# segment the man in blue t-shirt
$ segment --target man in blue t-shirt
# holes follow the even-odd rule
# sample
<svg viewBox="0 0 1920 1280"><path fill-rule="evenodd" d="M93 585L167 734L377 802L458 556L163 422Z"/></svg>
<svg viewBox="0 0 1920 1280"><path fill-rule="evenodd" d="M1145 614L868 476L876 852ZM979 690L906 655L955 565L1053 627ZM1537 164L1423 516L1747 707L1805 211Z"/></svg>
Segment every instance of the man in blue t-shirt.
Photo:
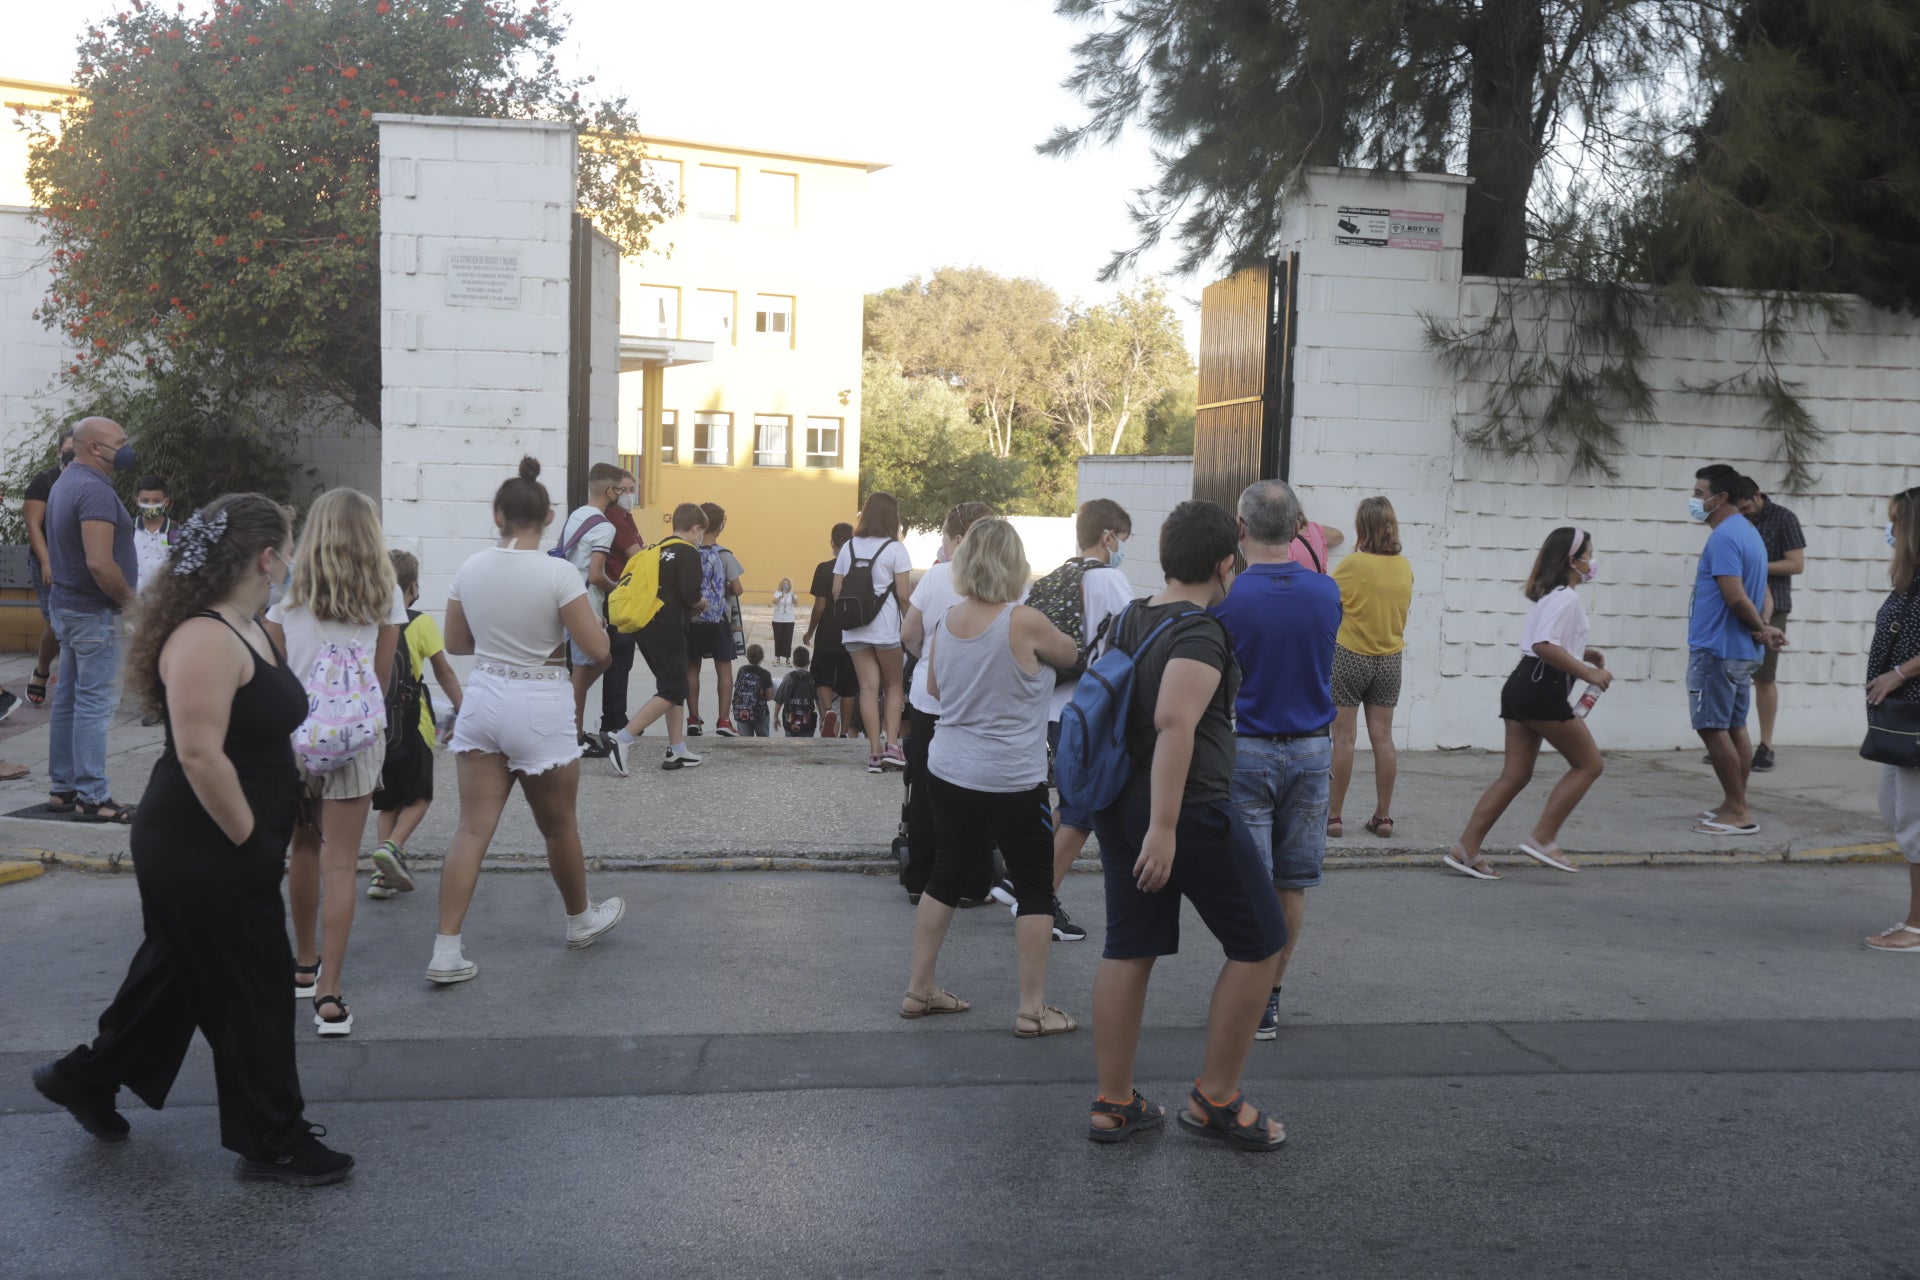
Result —
<svg viewBox="0 0 1920 1280"><path fill-rule="evenodd" d="M1689 501L1689 515L1712 529L1698 563L1689 611L1687 684L1693 726L1702 738L1724 794L1719 804L1696 820L1692 830L1707 835L1753 835L1760 830L1747 804L1746 783L1753 758L1747 725L1752 678L1767 648L1784 645L1784 635L1767 621L1772 604L1767 589L1768 554L1759 532L1736 510L1734 497L1742 478L1732 466L1714 464L1698 470Z"/></svg>
<svg viewBox="0 0 1920 1280"><path fill-rule="evenodd" d="M1235 704L1236 756L1231 797L1267 861L1289 933L1256 1039L1276 1039L1281 984L1303 922L1305 890L1322 884L1332 756L1330 729L1335 717L1331 678L1336 636L1342 620L1341 594L1333 578L1292 561L1290 551L1301 517L1299 500L1286 482L1266 479L1246 488L1238 503L1240 547L1248 566L1213 612L1227 628L1244 675Z"/></svg>

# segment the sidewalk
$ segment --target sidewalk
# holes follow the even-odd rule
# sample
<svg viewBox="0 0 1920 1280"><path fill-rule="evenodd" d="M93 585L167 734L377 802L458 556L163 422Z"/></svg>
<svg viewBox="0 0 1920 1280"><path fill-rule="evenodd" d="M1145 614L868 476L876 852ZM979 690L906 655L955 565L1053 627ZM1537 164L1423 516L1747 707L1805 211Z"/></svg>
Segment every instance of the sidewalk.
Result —
<svg viewBox="0 0 1920 1280"><path fill-rule="evenodd" d="M904 790L898 776L866 774L864 741L702 739L692 742L707 760L702 768L665 774L656 767L663 744L657 727L630 759L631 778L620 779L603 760L583 762L579 809L587 855L597 867L661 869L831 869L888 873ZM1753 796L1762 831L1752 838L1709 838L1689 831L1690 817L1719 796L1697 746L1689 750L1608 754L1605 775L1563 832L1563 844L1584 863L1819 861L1896 857L1876 807L1877 768L1843 748L1782 748L1779 768L1753 778ZM1393 838L1380 840L1363 832L1374 794L1370 754L1360 753L1346 807L1348 837L1329 843L1329 868L1425 864L1449 849L1481 791L1499 771L1500 757L1481 751L1401 753ZM127 829L0 816L0 859L52 859L84 866L119 861L127 847ZM0 727L0 757L30 766L32 777L0 786L1 816L44 800L47 710L23 706ZM127 705L113 727L109 775L117 799L135 803L163 743L162 729L140 727L138 710ZM436 780L437 802L410 849L431 866L444 851L458 819L455 761L442 751ZM1493 833L1488 845L1496 862L1508 862L1561 770L1557 756L1544 755L1535 781ZM499 869L544 867L542 845L525 805L514 800L504 816L487 865ZM32 660L25 654L0 657L0 682L22 694Z"/></svg>

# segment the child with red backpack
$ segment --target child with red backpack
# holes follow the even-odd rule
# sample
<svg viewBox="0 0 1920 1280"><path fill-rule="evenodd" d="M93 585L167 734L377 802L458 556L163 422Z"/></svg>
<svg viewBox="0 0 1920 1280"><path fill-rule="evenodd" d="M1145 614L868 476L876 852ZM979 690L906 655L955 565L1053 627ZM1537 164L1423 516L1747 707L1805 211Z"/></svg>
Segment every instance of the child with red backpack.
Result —
<svg viewBox="0 0 1920 1280"><path fill-rule="evenodd" d="M793 669L783 678L774 694L774 703L778 707L780 722L785 736L810 738L816 735L819 717L816 686L809 669L812 655L804 645L794 650L792 658Z"/></svg>
<svg viewBox="0 0 1920 1280"><path fill-rule="evenodd" d="M774 689L772 674L763 666L765 655L764 648L757 643L746 646L746 665L736 674L732 692L733 721L740 737L770 737L770 702Z"/></svg>

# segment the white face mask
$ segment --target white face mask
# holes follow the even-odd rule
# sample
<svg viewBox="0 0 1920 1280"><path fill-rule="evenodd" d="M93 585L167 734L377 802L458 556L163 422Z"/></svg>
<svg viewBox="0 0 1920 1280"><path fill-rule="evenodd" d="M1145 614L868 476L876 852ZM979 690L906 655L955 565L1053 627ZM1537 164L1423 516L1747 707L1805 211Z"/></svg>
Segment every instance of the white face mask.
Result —
<svg viewBox="0 0 1920 1280"><path fill-rule="evenodd" d="M637 507L637 492L630 492L621 493L617 498L617 503L623 510L632 511Z"/></svg>

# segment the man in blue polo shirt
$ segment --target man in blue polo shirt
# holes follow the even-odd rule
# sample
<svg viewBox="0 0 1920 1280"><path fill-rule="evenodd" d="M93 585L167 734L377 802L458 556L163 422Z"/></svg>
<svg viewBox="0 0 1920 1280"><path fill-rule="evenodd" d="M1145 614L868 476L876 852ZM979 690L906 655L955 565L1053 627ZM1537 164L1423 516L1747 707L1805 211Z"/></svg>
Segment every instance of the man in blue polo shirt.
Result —
<svg viewBox="0 0 1920 1280"><path fill-rule="evenodd" d="M1228 631L1244 676L1236 703L1237 758L1231 796L1267 859L1289 934L1256 1039L1276 1038L1281 984L1303 922L1305 890L1321 884L1332 755L1330 728L1335 718L1331 678L1336 635L1342 619L1341 592L1332 578L1295 563L1289 553L1302 516L1299 501L1287 483L1269 479L1246 488L1238 503L1240 546L1247 565L1215 612Z"/></svg>
<svg viewBox="0 0 1920 1280"><path fill-rule="evenodd" d="M1718 836L1756 834L1760 830L1748 806L1746 787L1753 756L1747 726L1752 680L1767 648L1784 645L1784 635L1766 621L1771 608L1767 585L1768 554L1762 536L1736 508L1734 496L1743 479L1731 465L1713 464L1698 470L1689 500L1689 515L1712 528L1698 561L1689 614L1687 683L1692 725L1702 738L1723 793L1722 800L1692 823L1695 833Z"/></svg>

